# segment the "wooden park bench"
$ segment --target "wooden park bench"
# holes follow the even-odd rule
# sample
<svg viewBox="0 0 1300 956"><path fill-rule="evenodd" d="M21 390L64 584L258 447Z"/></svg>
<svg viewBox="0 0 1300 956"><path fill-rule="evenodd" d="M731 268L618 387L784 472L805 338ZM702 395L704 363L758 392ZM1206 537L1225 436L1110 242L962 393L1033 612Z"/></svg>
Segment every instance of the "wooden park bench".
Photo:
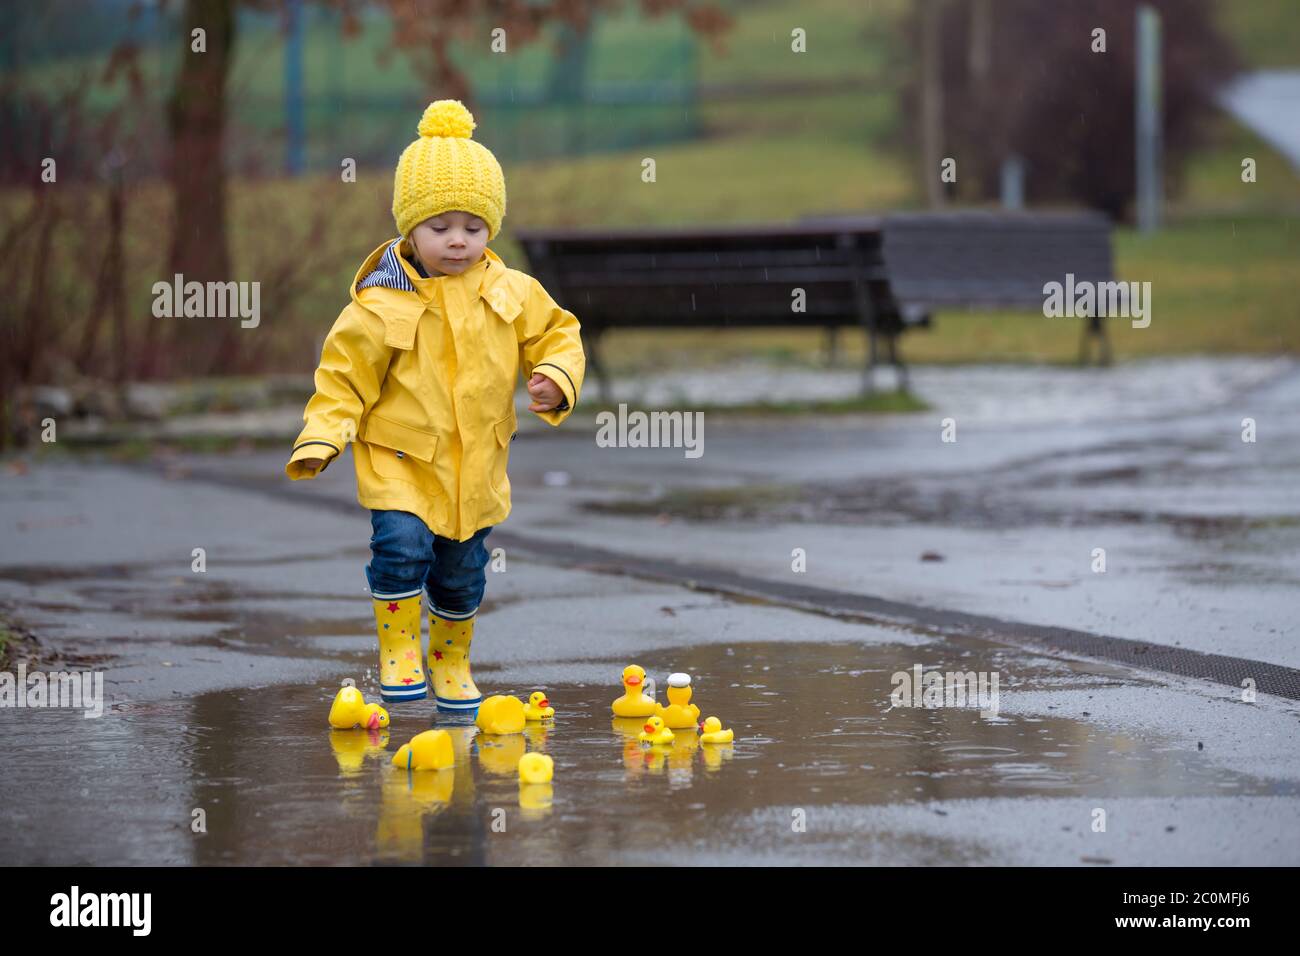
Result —
<svg viewBox="0 0 1300 956"><path fill-rule="evenodd" d="M885 262L892 294L905 312L929 313L937 309L1043 309L1045 283L1064 283L1068 273L1077 281L1110 282L1114 278L1110 223L1103 214L1088 212L1017 212L967 210L942 213L899 213L883 217ZM1102 362L1109 362L1110 352L1102 316L1092 316L1083 328L1079 361L1086 362L1091 338L1099 339ZM817 219L821 222L850 222L854 219Z"/></svg>
<svg viewBox="0 0 1300 956"><path fill-rule="evenodd" d="M822 326L827 332L827 355L833 362L837 330L855 324L865 331L869 345L862 390L870 392L882 342L904 390L908 376L898 348L898 337L909 328L930 326L935 307L1042 307L1044 283L1075 273L1076 279L1109 280L1111 270L1109 228L1105 218L1088 214L1014 214L971 212L807 219L789 224L649 229L523 229L515 233L529 261L530 270L556 300L579 316L588 358L605 399L611 394L599 351L599 337L610 328L791 327Z"/></svg>

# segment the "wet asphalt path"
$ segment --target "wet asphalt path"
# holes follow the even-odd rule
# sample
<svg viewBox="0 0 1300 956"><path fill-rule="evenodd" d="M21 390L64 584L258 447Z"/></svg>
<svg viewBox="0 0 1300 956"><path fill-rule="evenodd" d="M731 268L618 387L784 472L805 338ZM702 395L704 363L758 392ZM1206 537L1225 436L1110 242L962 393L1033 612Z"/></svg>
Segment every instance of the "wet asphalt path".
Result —
<svg viewBox="0 0 1300 956"><path fill-rule="evenodd" d="M1247 704L1236 687L1057 649L1033 637L1052 628L1272 665L1283 676L1296 665L1298 381L1292 373L1205 411L1112 423L958 424L958 442L941 444L936 416L823 422L710 420L704 457L687 461L678 449L597 449L590 428L523 429L510 463L516 511L488 542L505 548L506 569L489 577L476 670L489 693L546 688L561 712L553 727L497 742L457 729L458 765L450 779L398 779L384 755L430 722L428 712L397 715L387 741L324 728L331 689L343 675L373 682L365 577L369 528L343 460L312 484L280 481L283 455L189 456L136 469L93 463L39 465L3 480L0 508L8 542L0 559L0 597L61 661L103 667L112 705L99 721L66 711L0 711L4 862L791 862L1300 863L1300 724L1293 701L1267 694ZM705 714L716 711L738 736L724 752L683 740L670 753L643 752L607 714L619 667L635 659L657 675L690 670ZM968 708L891 708L889 675L914 666L997 672L1002 679L1001 714L987 720ZM522 747L553 753L558 767L550 809L530 806L509 772ZM1239 448L1242 410L1260 420L1261 441ZM1107 549L1106 574L1091 571L1093 548ZM202 806L209 832L194 835L189 820ZM192 571L193 548L205 549L207 571ZM791 570L793 549L803 548L808 570ZM1104 833L1092 829L1099 806L1112 821Z"/></svg>

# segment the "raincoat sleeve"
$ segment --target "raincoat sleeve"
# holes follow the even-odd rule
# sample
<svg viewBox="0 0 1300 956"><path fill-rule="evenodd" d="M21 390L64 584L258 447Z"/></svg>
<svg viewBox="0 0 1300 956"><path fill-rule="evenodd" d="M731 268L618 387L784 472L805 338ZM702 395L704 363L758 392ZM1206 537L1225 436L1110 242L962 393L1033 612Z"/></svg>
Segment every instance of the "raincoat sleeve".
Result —
<svg viewBox="0 0 1300 956"><path fill-rule="evenodd" d="M524 381L529 381L535 371L544 375L558 385L565 398L551 411L534 413L549 424L558 426L571 414L578 401L585 372L585 355L581 341L580 324L575 315L559 306L537 280L533 278L517 327L519 336L521 364Z"/></svg>
<svg viewBox="0 0 1300 956"><path fill-rule="evenodd" d="M392 349L384 344L385 326L381 317L353 302L341 313L325 339L320 363L315 373L315 392L309 400L304 413L305 426L294 443L292 454L285 470L289 479L315 478L356 436L360 421L379 396L391 356ZM318 470L302 463L307 458L320 458L325 461Z"/></svg>

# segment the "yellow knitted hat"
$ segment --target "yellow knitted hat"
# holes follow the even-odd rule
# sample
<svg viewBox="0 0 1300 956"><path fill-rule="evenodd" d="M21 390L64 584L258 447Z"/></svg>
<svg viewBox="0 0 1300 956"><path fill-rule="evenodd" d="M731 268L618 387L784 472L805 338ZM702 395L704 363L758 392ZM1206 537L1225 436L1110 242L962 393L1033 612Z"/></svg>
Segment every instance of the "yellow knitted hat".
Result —
<svg viewBox="0 0 1300 956"><path fill-rule="evenodd" d="M480 216L489 228L489 241L498 234L506 209L505 181L500 165L490 150L470 138L476 125L471 112L458 100L438 100L427 107L418 126L419 138L404 149L397 166L394 184L393 212L400 235L408 238L412 229L425 220L446 211L461 210Z"/></svg>

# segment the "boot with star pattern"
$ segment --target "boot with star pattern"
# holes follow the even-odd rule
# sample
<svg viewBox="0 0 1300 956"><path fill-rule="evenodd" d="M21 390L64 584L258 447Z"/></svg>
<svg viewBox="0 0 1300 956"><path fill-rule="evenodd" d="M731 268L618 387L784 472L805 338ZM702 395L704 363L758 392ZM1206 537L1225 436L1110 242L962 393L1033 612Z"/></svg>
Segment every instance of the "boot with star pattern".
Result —
<svg viewBox="0 0 1300 956"><path fill-rule="evenodd" d="M380 686L382 701L389 703L426 699L428 687L422 668L421 619L421 593L417 590L406 595L384 595L372 593L372 600L377 626L380 660Z"/></svg>

